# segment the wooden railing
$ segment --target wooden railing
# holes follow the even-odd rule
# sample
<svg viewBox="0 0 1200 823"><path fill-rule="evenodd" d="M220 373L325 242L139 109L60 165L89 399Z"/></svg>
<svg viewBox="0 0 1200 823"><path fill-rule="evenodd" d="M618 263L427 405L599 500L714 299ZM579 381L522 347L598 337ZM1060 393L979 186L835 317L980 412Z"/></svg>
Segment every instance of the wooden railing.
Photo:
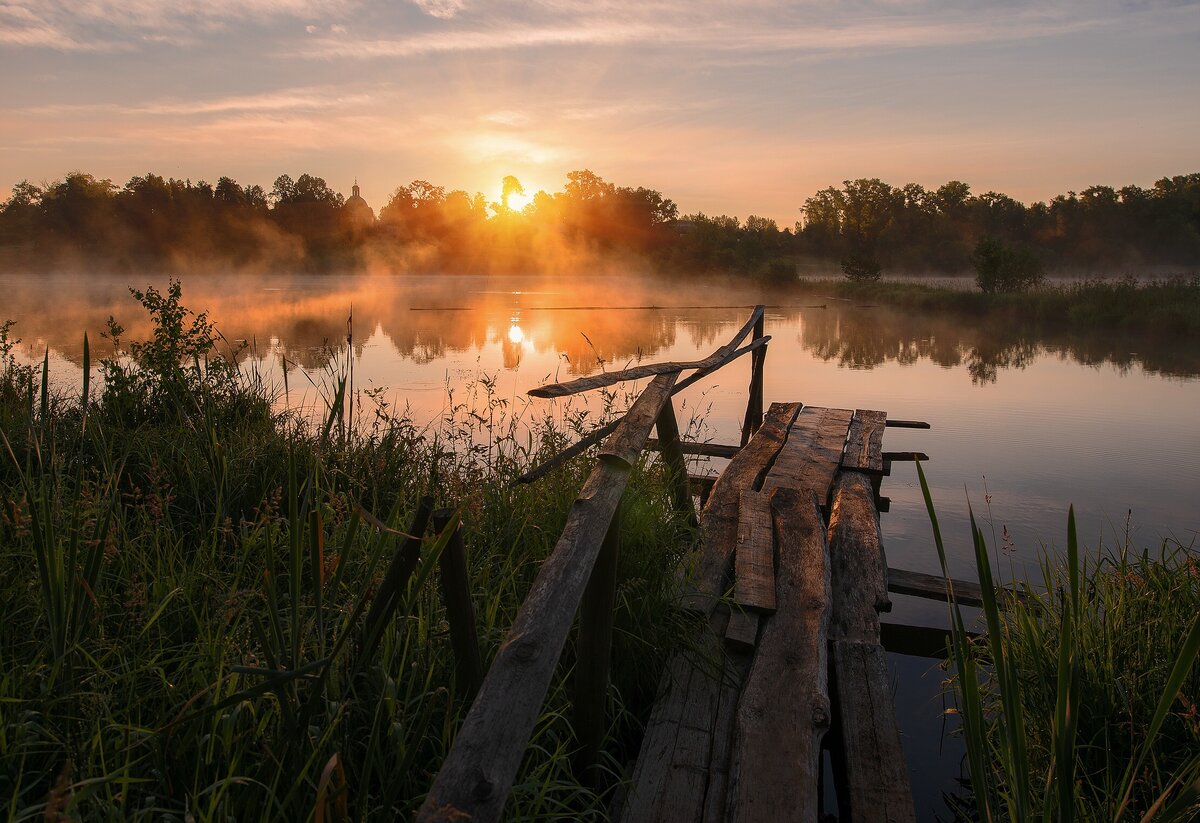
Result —
<svg viewBox="0 0 1200 823"><path fill-rule="evenodd" d="M620 523L618 513L630 473L649 441L650 428L658 429L655 443L671 475L675 506L695 523L696 517L672 396L748 353L753 355L749 393L741 440L744 446L762 424L766 345L761 304L730 341L700 361L650 364L541 387L528 392L534 397L561 397L634 379L654 377L621 419L599 429L527 473L518 482L531 482L604 439L598 459L572 506L554 550L542 566L488 672L417 817L419 821L498 821L551 682L577 610L580 615L573 723L579 740L576 773L586 775L597 759L604 735ZM678 380L681 371L694 370L685 380ZM741 345L752 332L751 343Z"/></svg>

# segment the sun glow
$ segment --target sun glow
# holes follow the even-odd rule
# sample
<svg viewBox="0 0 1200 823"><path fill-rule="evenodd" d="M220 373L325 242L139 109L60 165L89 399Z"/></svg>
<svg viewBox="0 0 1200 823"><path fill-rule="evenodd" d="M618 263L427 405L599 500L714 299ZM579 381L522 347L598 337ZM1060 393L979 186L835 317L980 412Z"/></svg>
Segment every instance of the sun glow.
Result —
<svg viewBox="0 0 1200 823"><path fill-rule="evenodd" d="M516 344L521 344L526 339L523 331L519 325L513 324L508 331L508 338L511 343Z"/></svg>
<svg viewBox="0 0 1200 823"><path fill-rule="evenodd" d="M520 211L524 209L526 205L532 202L532 196L528 194L521 194L513 192L508 195L507 203L509 208L514 211Z"/></svg>

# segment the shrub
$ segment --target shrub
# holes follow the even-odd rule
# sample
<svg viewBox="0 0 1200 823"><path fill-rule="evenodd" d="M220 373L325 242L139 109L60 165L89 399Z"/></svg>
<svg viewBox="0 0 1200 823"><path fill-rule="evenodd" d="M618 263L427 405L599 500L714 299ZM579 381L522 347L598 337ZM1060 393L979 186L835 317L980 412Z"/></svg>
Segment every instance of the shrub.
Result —
<svg viewBox="0 0 1200 823"><path fill-rule="evenodd" d="M841 261L841 267L847 279L852 282L875 282L880 279L882 268L881 264L873 258L862 256L851 256Z"/></svg>
<svg viewBox="0 0 1200 823"><path fill-rule="evenodd" d="M1008 244L996 238L984 238L976 246L972 259L976 272L976 282L984 293L1026 291L1039 285L1043 279L1043 267L1037 257L1027 248Z"/></svg>
<svg viewBox="0 0 1200 823"><path fill-rule="evenodd" d="M797 272L796 264L784 260L776 259L762 266L758 272L759 279L769 284L776 285L788 284L795 281Z"/></svg>

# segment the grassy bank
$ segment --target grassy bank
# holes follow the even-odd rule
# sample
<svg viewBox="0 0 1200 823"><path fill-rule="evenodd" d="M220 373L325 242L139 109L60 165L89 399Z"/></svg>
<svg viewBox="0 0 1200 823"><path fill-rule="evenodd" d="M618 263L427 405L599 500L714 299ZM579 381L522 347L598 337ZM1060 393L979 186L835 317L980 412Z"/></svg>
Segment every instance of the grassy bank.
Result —
<svg viewBox="0 0 1200 823"><path fill-rule="evenodd" d="M987 631L975 639L967 634L968 622L959 608L952 607L953 690L968 753L972 802L957 805L960 817L969 820L1191 821L1200 815L1200 670L1200 551L1168 539L1155 551L1137 551L1130 545L1085 556L1078 545L1073 512L1069 515L1065 556L1043 558L1041 579L1022 586L1023 598L995 597L990 550L972 515L972 536L979 579L984 592L983 622ZM918 469L944 571L947 558L923 471Z"/></svg>
<svg viewBox="0 0 1200 823"><path fill-rule="evenodd" d="M240 371L205 317L186 312L176 289L138 295L156 323L152 339L119 344L127 356L102 363L104 385L58 397L40 370L21 366L12 358L13 328L0 337L0 510L0 801L7 819L307 820L342 806L351 819L412 816L469 705L458 683L434 563L445 539L427 537L413 585L395 594L399 604L374 651L363 653L362 622L422 495L459 512L465 525L471 587L485 667L558 534L589 465L577 460L536 485L513 487L508 483L540 455L561 446L568 432L551 420L517 421L483 382L434 429L425 430L382 407L368 420L350 418L344 377L327 388L328 415L318 427L272 411L270 386ZM614 775L636 744L664 651L677 632L667 603L684 524L677 523L655 463L634 472L625 510L614 641L613 721L604 760ZM574 650L568 645L507 809L508 819L601 819L615 779L594 792L574 780L568 756L575 746L567 711Z"/></svg>
<svg viewBox="0 0 1200 823"><path fill-rule="evenodd" d="M880 304L926 312L946 312L969 318L986 318L990 321L1003 322L1032 332L1053 329L1084 333L1136 332L1159 336L1200 335L1200 275L1143 281L1135 279L1078 281L1062 284L1049 283L1027 291L987 294L977 290L907 281L882 281L871 283L854 283L844 280L803 280L798 287L804 293L842 298L861 303Z"/></svg>

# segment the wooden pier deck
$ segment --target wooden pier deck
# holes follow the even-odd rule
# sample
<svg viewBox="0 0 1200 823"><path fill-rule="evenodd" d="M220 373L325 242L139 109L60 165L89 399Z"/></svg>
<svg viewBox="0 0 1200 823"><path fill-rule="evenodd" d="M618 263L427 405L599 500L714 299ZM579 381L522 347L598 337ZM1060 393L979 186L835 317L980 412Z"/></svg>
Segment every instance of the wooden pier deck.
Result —
<svg viewBox="0 0 1200 823"><path fill-rule="evenodd" d="M542 567L475 695L474 702L417 815L420 821L499 821L567 638L579 614L573 725L578 745L573 763L581 781L591 782L605 733L620 502L630 474L644 449L658 450L673 484L674 505L698 526L699 539L681 576L681 608L694 615L693 632L667 665L629 784L613 816L627 822L818 821L824 791L834 791L840 820L902 823L916 819L880 637L909 638L924 649L939 647L938 630L880 624L879 613L890 609L889 592L978 604L978 586L887 567L879 525L880 483L894 461L926 458L921 453L883 452L883 433L888 427L929 428L925 423L888 419L885 412L775 403L764 411L764 366L768 341L760 305L730 341L702 360L645 365L538 388L531 396L561 397L634 379L653 377L622 418L593 432L520 478L532 483L569 458L599 445L593 469L580 490L553 551ZM671 397L746 354L753 360L741 445L682 443ZM685 453L726 457L730 462L714 481L688 477ZM823 751L830 751L834 786L823 786ZM698 517L693 501L697 492L704 503Z"/></svg>
<svg viewBox="0 0 1200 823"><path fill-rule="evenodd" d="M903 821L916 819L888 681L878 613L890 608L876 497L884 466L882 443L887 415L877 411L822 408L786 403L772 405L761 428L735 456L715 483L702 512L702 545L692 571L688 601L703 618L690 645L670 662L645 735L622 816L625 821L816 821L819 815L823 746L833 754L841 819L857 821Z"/></svg>

